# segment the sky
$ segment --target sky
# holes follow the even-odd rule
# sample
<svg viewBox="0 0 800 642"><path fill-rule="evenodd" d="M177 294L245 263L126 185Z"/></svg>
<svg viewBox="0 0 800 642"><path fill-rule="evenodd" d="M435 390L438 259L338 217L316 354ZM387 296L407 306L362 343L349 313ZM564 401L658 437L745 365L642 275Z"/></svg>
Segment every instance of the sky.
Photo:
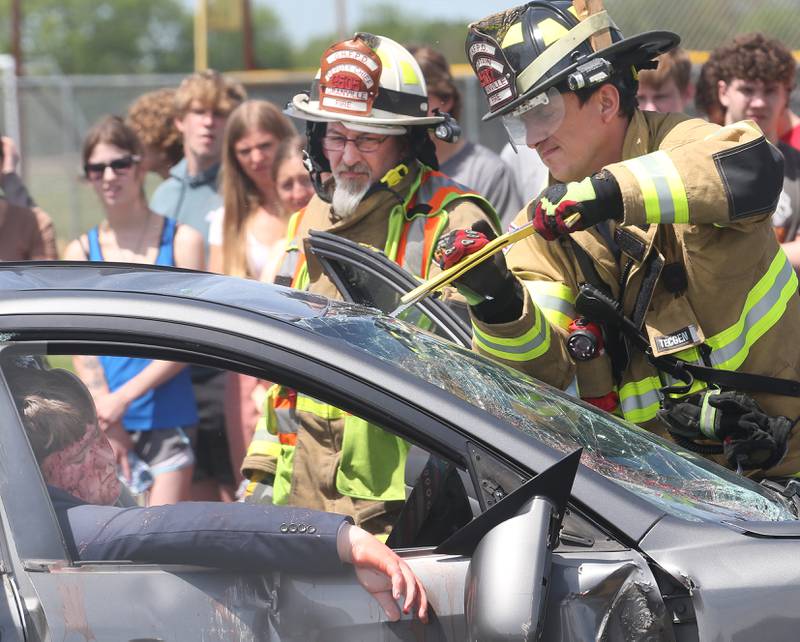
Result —
<svg viewBox="0 0 800 642"><path fill-rule="evenodd" d="M259 0L253 3L266 4L271 7L279 14L285 31L291 38L295 46L301 46L314 36L329 33L336 30L336 14L337 0ZM468 22L484 17L494 12L510 8L522 3L521 0L403 0L400 5L403 11L420 18L463 20L465 27ZM345 0L347 21L352 28L378 0Z"/></svg>

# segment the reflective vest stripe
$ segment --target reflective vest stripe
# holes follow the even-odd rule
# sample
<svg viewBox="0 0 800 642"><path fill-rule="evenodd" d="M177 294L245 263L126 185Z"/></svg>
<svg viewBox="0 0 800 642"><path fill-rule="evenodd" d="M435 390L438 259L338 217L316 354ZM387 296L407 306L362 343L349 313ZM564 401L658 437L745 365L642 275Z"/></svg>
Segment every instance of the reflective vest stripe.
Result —
<svg viewBox="0 0 800 642"><path fill-rule="evenodd" d="M660 407L661 395L658 390L663 386L658 376L651 376L639 381L628 382L619 389L620 404L625 418L634 423L642 423L654 419Z"/></svg>
<svg viewBox="0 0 800 642"><path fill-rule="evenodd" d="M706 342L712 349L710 360L714 368L734 370L743 364L755 342L780 320L792 296L796 295L798 288L798 279L783 250L779 249L768 270L747 295L740 318L734 325L707 339Z"/></svg>
<svg viewBox="0 0 800 642"><path fill-rule="evenodd" d="M424 226L423 249L419 274L423 279L427 278L434 250L435 250L435 244L447 222L447 217L443 213L438 216L429 218L425 220Z"/></svg>
<svg viewBox="0 0 800 642"><path fill-rule="evenodd" d="M488 334L477 327L473 320L473 335L476 345L488 354L505 360L521 362L531 360L539 357L546 353L550 345L550 327L541 310L535 308L535 323L529 330L519 337L495 337Z"/></svg>
<svg viewBox="0 0 800 642"><path fill-rule="evenodd" d="M345 412L328 404L324 403L305 395L297 394L296 410L310 413L324 420L335 420L340 419L346 415Z"/></svg>
<svg viewBox="0 0 800 642"><path fill-rule="evenodd" d="M689 222L688 202L683 182L674 164L665 151L658 151L643 156L625 161L621 163L634 175L642 192L645 208L646 222L653 224L677 224Z"/></svg>
<svg viewBox="0 0 800 642"><path fill-rule="evenodd" d="M283 260L276 276L276 282L284 281L287 283L294 283L305 264L305 258L302 252L299 251L297 236L297 230L302 219L305 213L305 207L295 213L291 216L287 225L286 244L285 252Z"/></svg>
<svg viewBox="0 0 800 642"><path fill-rule="evenodd" d="M533 302L543 313L548 322L566 330L577 315L574 307L575 295L571 288L559 282L522 280L529 293Z"/></svg>

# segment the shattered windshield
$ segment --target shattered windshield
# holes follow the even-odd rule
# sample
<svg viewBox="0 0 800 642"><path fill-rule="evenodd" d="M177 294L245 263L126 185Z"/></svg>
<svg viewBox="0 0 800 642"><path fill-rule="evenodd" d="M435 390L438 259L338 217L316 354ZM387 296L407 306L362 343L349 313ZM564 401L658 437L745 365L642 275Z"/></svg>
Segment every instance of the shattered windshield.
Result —
<svg viewBox="0 0 800 642"><path fill-rule="evenodd" d="M685 519L735 519L759 521L795 520L794 515L757 484L677 446L667 442L632 424L600 412L510 368L483 358L470 351L418 330L392 317L365 315L364 308L337 306L322 317L305 319L299 323L325 336L340 339L380 359L395 365L495 416L557 450L568 454L578 447L584 448L581 463L670 513Z"/></svg>

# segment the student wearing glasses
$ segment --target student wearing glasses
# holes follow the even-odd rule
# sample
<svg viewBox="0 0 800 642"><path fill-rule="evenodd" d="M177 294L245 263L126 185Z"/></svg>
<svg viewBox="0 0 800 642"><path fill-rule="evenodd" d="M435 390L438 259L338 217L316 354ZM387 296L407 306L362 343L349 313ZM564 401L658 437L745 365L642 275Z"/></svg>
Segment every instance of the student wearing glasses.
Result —
<svg viewBox="0 0 800 642"><path fill-rule="evenodd" d="M101 356L97 357L75 357L75 369L91 391L96 403L99 422L112 445L118 465L126 477L130 476L129 453L134 453L149 465L155 480L149 498L151 505L174 503L188 498L194 462L189 436L197 420L197 410L188 371L183 364L130 358ZM204 269L204 246L202 236L190 226L181 225L150 210L143 189L146 170L141 166L142 146L134 132L118 117L108 115L95 124L86 135L82 151L84 174L98 196L105 213L103 221L67 246L64 259L171 265L191 269Z"/></svg>

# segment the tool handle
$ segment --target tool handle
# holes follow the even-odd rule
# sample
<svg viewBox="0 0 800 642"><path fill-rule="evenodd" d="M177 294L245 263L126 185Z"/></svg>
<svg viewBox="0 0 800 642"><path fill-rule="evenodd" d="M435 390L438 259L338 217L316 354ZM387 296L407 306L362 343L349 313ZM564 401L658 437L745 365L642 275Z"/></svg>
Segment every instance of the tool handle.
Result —
<svg viewBox="0 0 800 642"><path fill-rule="evenodd" d="M426 281L419 286L405 294L401 299L398 308L392 312L390 316L395 316L428 295L450 284L475 266L509 245L517 242L535 233L532 221L520 227L495 238L478 251L466 257L458 263ZM570 227L579 220L581 214L575 213L565 219L565 223Z"/></svg>

